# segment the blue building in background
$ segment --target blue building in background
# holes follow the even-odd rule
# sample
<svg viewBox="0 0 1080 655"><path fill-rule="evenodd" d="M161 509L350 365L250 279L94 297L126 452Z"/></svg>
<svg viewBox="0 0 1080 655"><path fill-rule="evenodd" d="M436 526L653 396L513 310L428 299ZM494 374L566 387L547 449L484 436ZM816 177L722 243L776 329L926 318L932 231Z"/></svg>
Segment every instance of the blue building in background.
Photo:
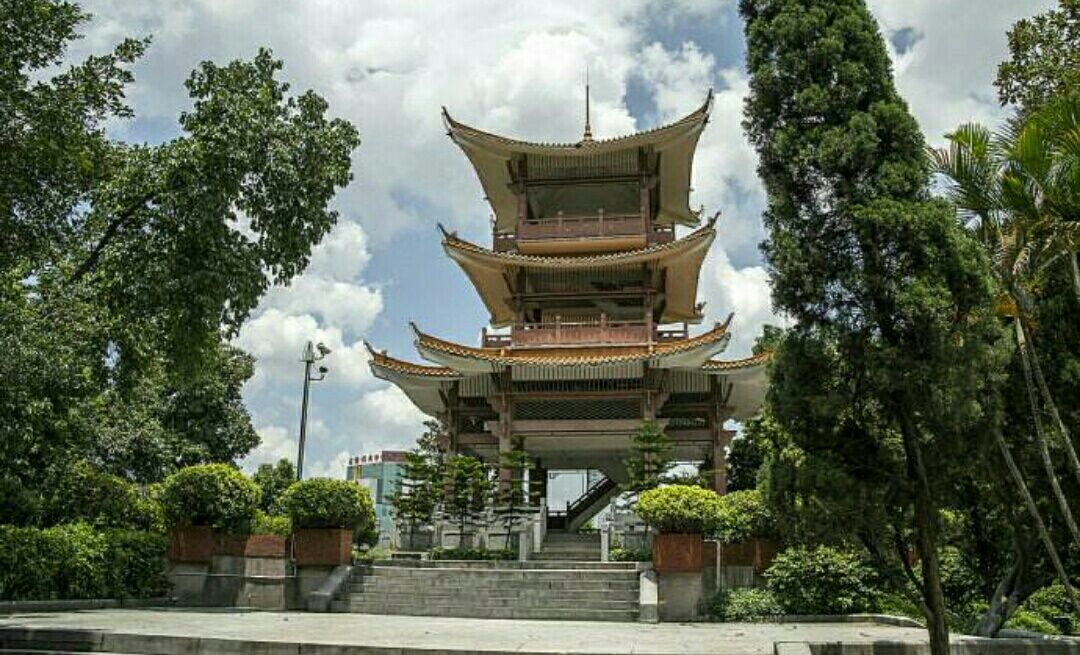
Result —
<svg viewBox="0 0 1080 655"><path fill-rule="evenodd" d="M394 526L392 510L390 499L398 487L405 455L404 451L383 450L375 453L362 455L350 458L346 470L346 480L365 486L368 490L374 503L380 545L385 545L391 542Z"/></svg>

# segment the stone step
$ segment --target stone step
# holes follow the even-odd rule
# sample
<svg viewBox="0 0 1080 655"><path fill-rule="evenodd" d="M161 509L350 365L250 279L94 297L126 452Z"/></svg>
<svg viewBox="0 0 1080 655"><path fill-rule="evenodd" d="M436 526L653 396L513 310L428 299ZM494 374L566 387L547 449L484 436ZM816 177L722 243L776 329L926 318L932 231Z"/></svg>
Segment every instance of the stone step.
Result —
<svg viewBox="0 0 1080 655"><path fill-rule="evenodd" d="M635 601L624 599L596 600L584 600L577 598L564 598L560 596L544 596L540 595L532 597L468 595L442 595L414 594L394 596L361 594L351 594L348 598L352 603L360 605L421 605L429 607L456 607L476 609L507 607L519 609L544 608L563 609L573 608L584 609L630 609L636 607Z"/></svg>
<svg viewBox="0 0 1080 655"><path fill-rule="evenodd" d="M520 580L511 584L503 582L464 582L454 579L436 580L420 585L413 581L387 577L368 577L349 580L349 589L385 589L389 591L400 589L466 589L479 592L499 591L503 589L526 589L534 591L560 592L565 591L624 591L628 589L638 589L638 578L628 578L612 580L538 580Z"/></svg>
<svg viewBox="0 0 1080 655"><path fill-rule="evenodd" d="M628 585L621 589L603 588L586 589L572 588L561 589L541 588L515 589L497 588L428 587L422 590L403 585L350 585L347 591L351 596L364 595L370 597L386 597L411 596L469 598L531 599L538 598L557 598L563 601L610 601L614 600L634 602L638 599L639 591L638 587Z"/></svg>
<svg viewBox="0 0 1080 655"><path fill-rule="evenodd" d="M526 570L472 569L458 569L444 568L436 569L386 568L374 567L353 575L356 577L389 577L420 580L454 579L463 581L472 580L592 580L596 581L609 580L630 580L637 579L637 570L625 569L605 570L601 569L591 569L561 568Z"/></svg>
<svg viewBox="0 0 1080 655"><path fill-rule="evenodd" d="M637 608L606 609L572 608L520 608L508 606L485 608L473 608L456 605L445 606L383 603L351 603L347 604L348 611L356 613L480 618L501 619L607 621L636 621L638 616Z"/></svg>
<svg viewBox="0 0 1080 655"><path fill-rule="evenodd" d="M408 568L441 569L450 568L459 569L463 568L481 570L530 570L560 568L557 563L542 561L530 560L525 562L515 561L493 561L439 560L406 560L402 561L392 560L380 560L372 566L385 569L392 568ZM596 560L575 562L574 569L635 570L637 564L622 562L599 562L599 556L600 550L595 549Z"/></svg>

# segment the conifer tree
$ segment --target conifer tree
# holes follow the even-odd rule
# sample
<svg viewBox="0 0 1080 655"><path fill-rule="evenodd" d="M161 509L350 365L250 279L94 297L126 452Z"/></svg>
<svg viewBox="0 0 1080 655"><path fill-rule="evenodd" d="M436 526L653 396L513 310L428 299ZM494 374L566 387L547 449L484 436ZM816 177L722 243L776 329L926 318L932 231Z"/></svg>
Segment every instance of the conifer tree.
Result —
<svg viewBox="0 0 1080 655"><path fill-rule="evenodd" d="M417 440L417 445L405 455L398 487L390 498L398 524L406 529L409 535L411 548L415 544L417 531L432 522L442 496L442 454L438 446L441 427L436 421L426 421L426 431Z"/></svg>
<svg viewBox="0 0 1080 655"><path fill-rule="evenodd" d="M476 526L483 520L490 492L490 483L488 479L488 471L478 459L464 455L456 455L447 459L443 484L443 492L441 506L442 514L458 528L459 534L463 537L469 529Z"/></svg>
<svg viewBox="0 0 1080 655"><path fill-rule="evenodd" d="M743 124L760 157L759 171L769 198L764 219L770 235L764 246L776 308L796 321L774 355L769 400L774 417L809 457L825 463L834 474L812 481L822 487L817 497L846 512L857 501L863 509L844 527L875 553L905 553L905 534L913 533L920 571L913 571L907 558L894 555L927 618L932 654L948 653L948 632L939 561L940 509L957 466L964 466L994 417L983 411L1000 363L994 346L1001 335L992 313L993 283L983 250L962 230L948 204L928 199L928 167L923 136L894 86L885 43L863 0L741 0L752 85Z"/></svg>
<svg viewBox="0 0 1080 655"><path fill-rule="evenodd" d="M673 447L660 425L656 421L647 420L642 422L637 433L633 439L630 454L624 461L629 480L626 490L637 494L660 485L664 477L673 468Z"/></svg>
<svg viewBox="0 0 1080 655"><path fill-rule="evenodd" d="M494 512L506 532L505 547L510 548L511 531L538 510L536 483L527 473L535 468L526 452L519 445L513 449L500 453L499 469L506 472L507 477L500 480L495 489Z"/></svg>

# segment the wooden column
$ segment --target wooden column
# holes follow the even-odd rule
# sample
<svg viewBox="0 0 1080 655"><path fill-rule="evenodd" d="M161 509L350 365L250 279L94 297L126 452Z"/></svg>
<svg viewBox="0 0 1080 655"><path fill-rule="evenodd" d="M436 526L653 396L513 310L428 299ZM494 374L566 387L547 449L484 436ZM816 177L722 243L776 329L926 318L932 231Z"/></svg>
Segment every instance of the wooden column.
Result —
<svg viewBox="0 0 1080 655"><path fill-rule="evenodd" d="M452 381L447 391L439 391L446 409L442 417L442 421L445 432L439 444L440 449L449 456L454 456L458 450L457 438L460 431L460 381Z"/></svg>
<svg viewBox="0 0 1080 655"><path fill-rule="evenodd" d="M493 432L498 441L498 455L513 449L512 424L512 401L510 395L510 370L506 369L494 375L497 387L497 391L489 401L493 408L499 415ZM499 472L500 488L505 489L509 484L513 473L508 469L500 467Z"/></svg>
<svg viewBox="0 0 1080 655"><path fill-rule="evenodd" d="M720 494L726 493L727 489L726 460L727 448L735 432L724 429L724 422L730 417L731 412L727 402L730 395L730 385L724 385L722 378L714 376L710 378L710 395L708 411L708 427L710 431L711 438L713 473L713 490Z"/></svg>

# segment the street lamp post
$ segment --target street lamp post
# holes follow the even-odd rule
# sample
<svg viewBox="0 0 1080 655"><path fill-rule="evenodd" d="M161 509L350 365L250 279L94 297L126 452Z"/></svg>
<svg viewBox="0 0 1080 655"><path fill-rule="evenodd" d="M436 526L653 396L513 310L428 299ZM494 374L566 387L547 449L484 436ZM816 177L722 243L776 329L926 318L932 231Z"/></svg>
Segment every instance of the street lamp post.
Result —
<svg viewBox="0 0 1080 655"><path fill-rule="evenodd" d="M308 340L303 351L301 360L305 363L304 381L297 466L297 479L302 481L309 395L311 382L318 382L325 378L329 368L319 365L317 375L312 375L312 368L315 363L321 360L332 351L322 343L314 344Z"/></svg>

